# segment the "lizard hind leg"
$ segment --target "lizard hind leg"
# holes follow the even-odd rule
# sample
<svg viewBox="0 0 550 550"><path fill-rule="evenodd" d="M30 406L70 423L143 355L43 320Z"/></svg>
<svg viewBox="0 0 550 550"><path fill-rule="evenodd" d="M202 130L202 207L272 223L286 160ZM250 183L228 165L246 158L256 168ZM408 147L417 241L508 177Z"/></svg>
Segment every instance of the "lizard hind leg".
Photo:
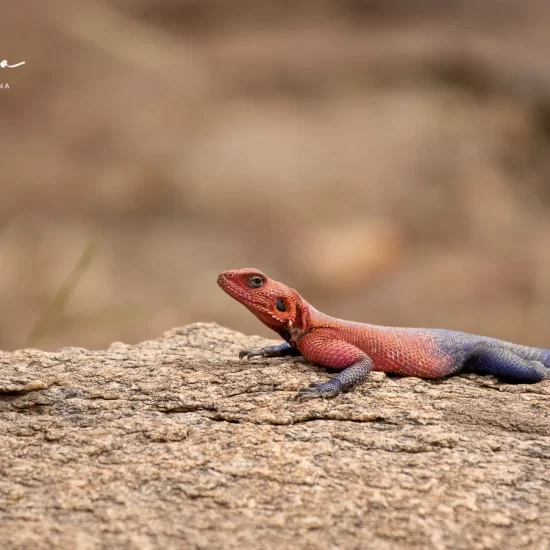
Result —
<svg viewBox="0 0 550 550"><path fill-rule="evenodd" d="M464 370L482 375L492 375L506 382L523 383L535 383L546 379L550 379L550 369L544 363L542 358L531 358L527 359L521 356L504 346L497 346L483 343L478 345L469 353L464 365Z"/></svg>

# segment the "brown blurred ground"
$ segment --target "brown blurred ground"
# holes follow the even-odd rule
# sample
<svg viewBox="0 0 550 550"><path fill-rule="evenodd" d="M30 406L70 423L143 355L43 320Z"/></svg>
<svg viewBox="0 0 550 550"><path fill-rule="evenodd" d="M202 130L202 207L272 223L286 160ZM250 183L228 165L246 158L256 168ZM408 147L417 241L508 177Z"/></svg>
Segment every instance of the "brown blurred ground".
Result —
<svg viewBox="0 0 550 550"><path fill-rule="evenodd" d="M318 307L330 314L381 324L438 326L485 333L550 348L550 6L547 2L470 0L448 3L429 1L206 1L120 0L108 2L21 2L2 11L0 58L27 64L18 69L0 69L0 82L9 82L10 90L0 90L0 262L0 348L80 346L101 347L116 339L132 342L157 336L170 327L196 321L215 321L246 332L268 334L253 317L217 289L215 279L220 270L252 265L293 286Z"/></svg>

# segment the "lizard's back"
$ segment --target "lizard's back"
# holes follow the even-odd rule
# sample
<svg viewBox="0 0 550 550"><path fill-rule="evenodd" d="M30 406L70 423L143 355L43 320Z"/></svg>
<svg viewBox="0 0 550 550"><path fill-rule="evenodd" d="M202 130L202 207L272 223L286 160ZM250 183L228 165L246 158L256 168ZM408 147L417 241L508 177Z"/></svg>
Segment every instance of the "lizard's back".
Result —
<svg viewBox="0 0 550 550"><path fill-rule="evenodd" d="M337 319L316 311L314 317L317 325L330 330L335 336L355 345L371 357L374 364L373 369L397 374L427 378L439 378L463 370L485 374L492 374L488 361L497 362L502 358L507 360L516 357L529 362L539 362L549 369L548 374L550 378L550 350L524 346L501 340L458 331L439 329L388 327L366 324ZM479 351L485 352L480 363Z"/></svg>

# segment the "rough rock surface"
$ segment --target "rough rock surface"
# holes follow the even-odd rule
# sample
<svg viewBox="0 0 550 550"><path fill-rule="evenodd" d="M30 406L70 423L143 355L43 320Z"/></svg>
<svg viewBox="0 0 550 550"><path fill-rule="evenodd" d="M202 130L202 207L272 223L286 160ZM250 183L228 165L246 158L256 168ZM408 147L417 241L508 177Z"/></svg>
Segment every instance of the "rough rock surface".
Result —
<svg viewBox="0 0 550 550"><path fill-rule="evenodd" d="M260 337L248 337L213 324L196 324L167 333L163 338L131 346L115 342L106 352L67 348L51 354L32 349L0 354L0 541L3 549L300 548L360 548L547 549L550 544L550 388L548 383L512 386L472 375L438 381L388 377L376 372L364 386L331 400L298 401L293 398L298 388L328 376L327 372L300 359L276 359L238 363L237 350L262 344Z"/></svg>

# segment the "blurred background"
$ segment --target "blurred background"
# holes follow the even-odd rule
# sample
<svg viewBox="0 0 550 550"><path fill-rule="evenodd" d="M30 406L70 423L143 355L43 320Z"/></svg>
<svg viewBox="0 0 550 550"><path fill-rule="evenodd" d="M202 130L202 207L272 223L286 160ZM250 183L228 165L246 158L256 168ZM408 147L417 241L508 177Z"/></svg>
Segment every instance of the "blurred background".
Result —
<svg viewBox="0 0 550 550"><path fill-rule="evenodd" d="M68 345L101 348L118 339L130 343L159 336L167 329L195 321L214 321L244 332L275 336L216 287L216 275L225 268L256 267L296 288L319 309L333 315L378 324L438 326L482 333L550 348L550 4L545 0L414 0L111 0L67 3L56 0L0 1L0 60L27 63L21 67L0 69L0 110L0 350L28 346L53 349Z"/></svg>

